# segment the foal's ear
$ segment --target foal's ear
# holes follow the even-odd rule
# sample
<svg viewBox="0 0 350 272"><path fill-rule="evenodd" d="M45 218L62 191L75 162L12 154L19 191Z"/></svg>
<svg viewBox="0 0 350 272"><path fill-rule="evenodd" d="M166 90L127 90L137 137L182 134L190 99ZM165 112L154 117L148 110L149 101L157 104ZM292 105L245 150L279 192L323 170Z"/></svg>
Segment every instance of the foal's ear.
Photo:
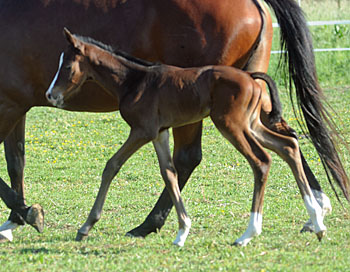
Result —
<svg viewBox="0 0 350 272"><path fill-rule="evenodd" d="M69 43L75 48L82 52L83 52L83 46L79 39L77 39L65 26L63 33Z"/></svg>
<svg viewBox="0 0 350 272"><path fill-rule="evenodd" d="M73 44L73 40L74 38L72 33L65 27L64 28L63 33L69 43Z"/></svg>

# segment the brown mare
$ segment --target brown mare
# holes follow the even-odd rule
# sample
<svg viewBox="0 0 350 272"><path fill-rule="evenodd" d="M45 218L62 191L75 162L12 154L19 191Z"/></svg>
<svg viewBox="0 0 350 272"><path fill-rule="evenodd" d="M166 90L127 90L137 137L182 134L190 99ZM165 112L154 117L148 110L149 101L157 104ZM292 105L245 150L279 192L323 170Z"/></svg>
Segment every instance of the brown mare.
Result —
<svg viewBox="0 0 350 272"><path fill-rule="evenodd" d="M86 222L78 231L77 240L85 238L93 226L100 219L104 202L111 182L126 161L140 148L147 143L152 141L157 154L162 176L177 213L179 224L179 232L173 244L183 246L189 232L191 224L180 195L177 178L177 173L170 154L168 128L178 127L197 122L209 116L222 135L246 157L254 173L254 192L250 220L247 230L234 244L245 245L255 236L260 234L262 229L262 215L264 192L271 163L271 157L262 147L271 149L288 163L294 175L315 228L316 235L321 240L326 230L323 221L322 210L312 193L304 173L297 140L293 137L274 132L262 124L260 117L262 98L262 88L254 79L260 78L266 81L271 92L272 110L268 118L270 123L281 119L281 110L277 95L277 90L272 80L264 73L248 73L233 67L223 66L207 66L195 68L181 68L174 66L147 63L89 38L73 35L65 28L65 34L69 44L65 51L61 54L59 68L46 94L49 101L55 106L63 108L70 97L80 92L83 84L90 80L98 84L119 101L119 108L121 115L131 128L128 139L107 163L102 175L102 182L95 202Z"/></svg>
<svg viewBox="0 0 350 272"><path fill-rule="evenodd" d="M25 114L30 108L36 106L50 106L44 94L57 67L57 56L64 44L59 34L65 26L84 35L93 37L111 44L118 44L121 49L138 57L184 67L217 64L234 66L245 70L266 72L269 63L272 35L271 17L263 2L254 0L132 0L88 0L84 1L72 0L0 0L0 20L2 40L0 54L1 65L0 78L0 140L4 142L8 171L13 191L0 179L0 196L12 212L8 221L0 227L0 238L12 239L12 229L27 222L34 224L28 217L29 207L25 205L23 182ZM276 15L281 27L282 43L289 51L288 60L299 101L305 115L312 139L328 170L345 192L346 176L323 118L323 109L319 99L321 95L317 82L310 35L300 8L291 0L265 0ZM182 190L192 172L201 160L201 121L197 123L174 129L174 146L173 160L178 172L179 186ZM99 87L90 82L83 86L85 95L72 98L66 106L66 110L99 112L118 110L118 102L105 93L98 92ZM143 224L129 232L130 236L144 236L162 227L171 209L172 205L168 192L164 190L154 208ZM303 162L308 180L321 205L329 208L327 198L304 160ZM271 108L270 101L263 85L262 116L263 120ZM274 128L287 135L294 134L283 121ZM42 230L42 220L38 220L40 224L37 228ZM312 225L310 220L305 227L309 229ZM312 123L315 119L316 133Z"/></svg>

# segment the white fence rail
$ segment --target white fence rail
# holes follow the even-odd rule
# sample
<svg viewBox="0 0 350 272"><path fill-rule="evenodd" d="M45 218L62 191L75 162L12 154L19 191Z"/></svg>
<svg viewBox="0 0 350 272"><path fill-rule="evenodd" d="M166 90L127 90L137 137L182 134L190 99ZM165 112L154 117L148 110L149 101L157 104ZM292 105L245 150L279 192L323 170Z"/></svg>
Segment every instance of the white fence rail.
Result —
<svg viewBox="0 0 350 272"><path fill-rule="evenodd" d="M335 20L333 21L311 21L307 23L310 26L318 26L329 25L346 24L350 24L350 20ZM279 27L278 23L273 23L273 27Z"/></svg>
<svg viewBox="0 0 350 272"><path fill-rule="evenodd" d="M308 25L310 26L314 26L333 25L346 24L350 24L350 20L337 20L333 21L312 21L308 22ZM314 49L315 52L325 52L344 51L350 51L350 48L322 48L320 49ZM284 53L284 51L276 50L278 51L271 51L271 54L277 54ZM279 27L278 23L273 23L273 27L275 28Z"/></svg>

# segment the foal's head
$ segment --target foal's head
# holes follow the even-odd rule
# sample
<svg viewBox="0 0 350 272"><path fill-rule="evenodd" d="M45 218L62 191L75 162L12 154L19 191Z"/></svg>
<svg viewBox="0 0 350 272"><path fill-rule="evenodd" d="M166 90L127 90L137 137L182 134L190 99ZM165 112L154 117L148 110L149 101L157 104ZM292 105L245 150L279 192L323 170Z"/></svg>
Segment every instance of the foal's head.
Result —
<svg viewBox="0 0 350 272"><path fill-rule="evenodd" d="M72 34L65 28L64 30L64 34L68 42L68 46L66 50L60 54L59 68L49 88L46 93L46 96L49 102L58 107L63 107L64 103L64 100L66 100L75 93L77 93L80 89L80 88L87 79L91 78L91 67L89 58L85 54L88 49L86 44L77 37Z"/></svg>

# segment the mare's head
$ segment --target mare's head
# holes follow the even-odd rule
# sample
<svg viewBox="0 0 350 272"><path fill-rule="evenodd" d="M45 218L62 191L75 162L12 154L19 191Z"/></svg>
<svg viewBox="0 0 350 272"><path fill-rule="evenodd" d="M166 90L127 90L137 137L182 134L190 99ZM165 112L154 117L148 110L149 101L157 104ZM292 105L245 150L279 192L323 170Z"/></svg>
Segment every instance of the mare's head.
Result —
<svg viewBox="0 0 350 272"><path fill-rule="evenodd" d="M64 107L64 101L74 94L79 92L80 88L87 79L91 78L90 73L91 72L89 59L86 55L87 48L87 44L85 43L78 37L72 34L65 28L64 30L64 34L68 42L68 45L65 51L61 53L60 57L58 70L49 88L46 93L46 96L49 102L55 106L60 107Z"/></svg>

